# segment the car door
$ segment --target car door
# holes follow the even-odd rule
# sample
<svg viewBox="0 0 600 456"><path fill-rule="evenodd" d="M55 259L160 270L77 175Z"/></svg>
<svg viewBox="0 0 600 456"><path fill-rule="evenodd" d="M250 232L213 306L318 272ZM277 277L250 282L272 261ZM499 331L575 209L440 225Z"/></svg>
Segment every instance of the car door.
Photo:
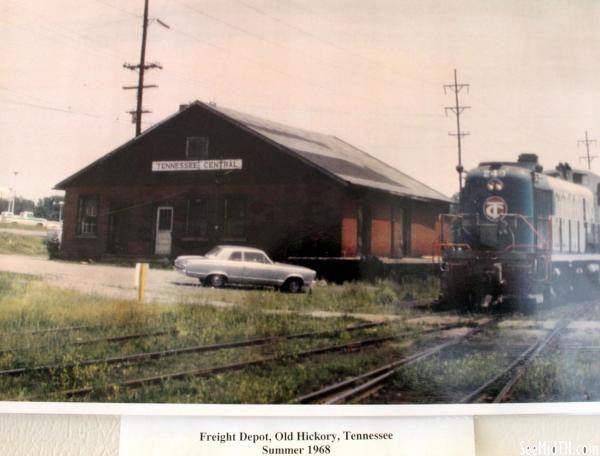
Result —
<svg viewBox="0 0 600 456"><path fill-rule="evenodd" d="M274 284L272 277L273 273L273 266L267 256L261 252L244 252L244 282L247 283L257 285L267 285Z"/></svg>
<svg viewBox="0 0 600 456"><path fill-rule="evenodd" d="M243 283L244 268L243 255L242 251L233 250L230 255L226 263L226 270L228 277L229 282Z"/></svg>

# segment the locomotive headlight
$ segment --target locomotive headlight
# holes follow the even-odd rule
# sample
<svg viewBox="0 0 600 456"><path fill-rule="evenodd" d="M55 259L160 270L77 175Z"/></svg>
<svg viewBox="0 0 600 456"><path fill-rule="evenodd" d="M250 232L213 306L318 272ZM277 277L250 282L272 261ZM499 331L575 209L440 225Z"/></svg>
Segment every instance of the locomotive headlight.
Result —
<svg viewBox="0 0 600 456"><path fill-rule="evenodd" d="M493 179L487 182L487 189L490 191L500 191L503 189L504 185L502 181L498 179Z"/></svg>

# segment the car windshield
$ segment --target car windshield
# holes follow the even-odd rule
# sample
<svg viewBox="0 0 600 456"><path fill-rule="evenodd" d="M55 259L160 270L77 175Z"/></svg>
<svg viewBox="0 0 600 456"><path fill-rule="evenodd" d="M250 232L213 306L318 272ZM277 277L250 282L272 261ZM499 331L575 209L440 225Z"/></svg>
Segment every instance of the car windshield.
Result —
<svg viewBox="0 0 600 456"><path fill-rule="evenodd" d="M221 247L217 246L218 247L215 247L205 254L206 257L216 257L221 253L223 249Z"/></svg>

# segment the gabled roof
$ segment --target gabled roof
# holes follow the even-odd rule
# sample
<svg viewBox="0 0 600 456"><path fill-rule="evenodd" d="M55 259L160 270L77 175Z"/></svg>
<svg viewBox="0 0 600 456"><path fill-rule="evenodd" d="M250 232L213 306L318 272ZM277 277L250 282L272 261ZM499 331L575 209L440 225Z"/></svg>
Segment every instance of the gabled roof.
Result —
<svg viewBox="0 0 600 456"><path fill-rule="evenodd" d="M299 155L307 161L333 175L346 183L376 189L411 198L420 198L451 202L448 197L357 148L334 136L296 128L236 111L231 109L215 106L208 107L239 123L256 133Z"/></svg>
<svg viewBox="0 0 600 456"><path fill-rule="evenodd" d="M256 135L286 150L331 176L345 183L379 190L410 198L452 202L446 196L353 146L336 137L292 127L226 108L209 105L195 101L182 111L201 108L208 110ZM106 155L74 175L57 184L57 188L62 187L69 181L82 172L141 138L149 132L154 130L181 114L176 113L146 131L140 136L126 143L114 151Z"/></svg>

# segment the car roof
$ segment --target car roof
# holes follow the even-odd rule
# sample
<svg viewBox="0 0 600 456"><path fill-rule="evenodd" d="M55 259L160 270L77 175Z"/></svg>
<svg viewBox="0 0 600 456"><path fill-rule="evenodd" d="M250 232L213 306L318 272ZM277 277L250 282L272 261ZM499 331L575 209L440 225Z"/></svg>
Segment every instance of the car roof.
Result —
<svg viewBox="0 0 600 456"><path fill-rule="evenodd" d="M235 245L218 245L219 248L231 250L231 249L249 252L254 252L265 253L264 251L256 248L243 246Z"/></svg>

